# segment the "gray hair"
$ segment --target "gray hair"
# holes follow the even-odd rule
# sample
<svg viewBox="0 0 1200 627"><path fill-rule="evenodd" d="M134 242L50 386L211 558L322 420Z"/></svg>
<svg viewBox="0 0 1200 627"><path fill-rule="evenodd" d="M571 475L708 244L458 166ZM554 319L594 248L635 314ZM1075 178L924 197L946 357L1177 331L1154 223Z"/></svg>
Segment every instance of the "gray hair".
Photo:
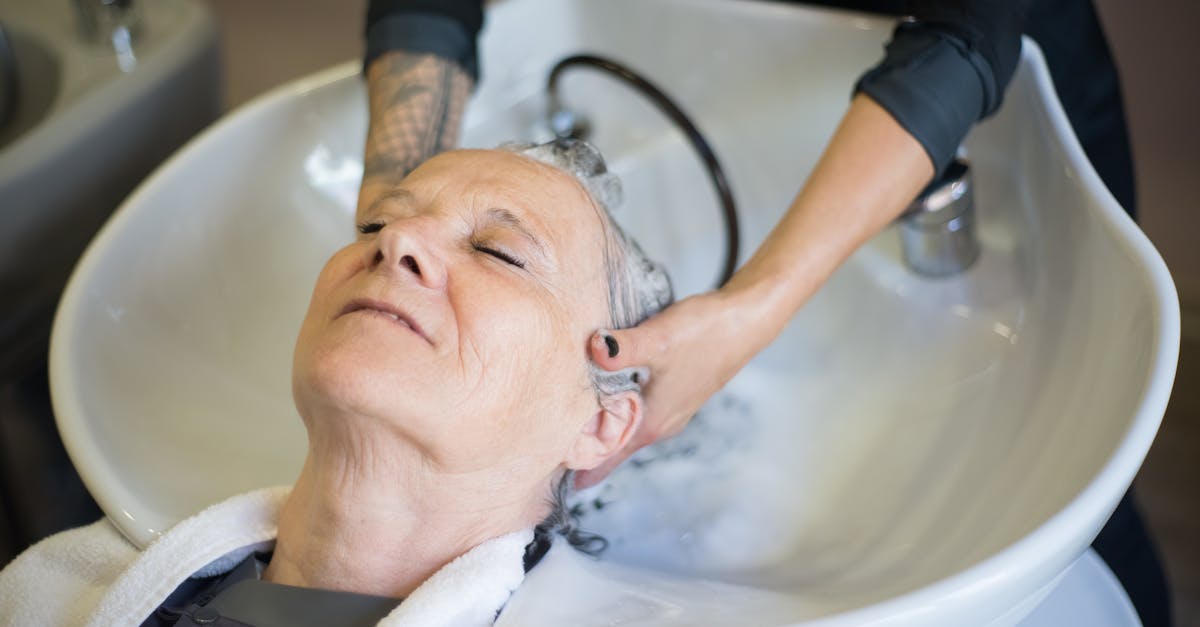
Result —
<svg viewBox="0 0 1200 627"><path fill-rule="evenodd" d="M665 308L673 302L673 291L669 277L663 266L648 258L634 239L628 236L612 217L611 210L622 202L622 189L619 177L608 171L601 153L587 141L565 138L539 144L513 142L502 144L499 149L521 155L556 168L572 176L600 209L604 218L605 238L604 262L606 267L610 327L616 329L633 327ZM599 395L610 395L629 390L638 391L648 375L642 368L610 372L592 366L593 382Z"/></svg>
<svg viewBox="0 0 1200 627"><path fill-rule="evenodd" d="M601 153L589 143L581 140L561 138L540 144L512 142L503 144L498 149L521 155L551 166L572 176L601 211L604 220L605 240L604 261L608 286L609 325L614 329L633 327L670 305L674 297L669 277L663 266L648 258L637 243L622 230L609 212L622 202L622 189L619 178L608 170ZM603 551L607 544L603 538L580 530L577 525L579 513L568 508L567 500L573 484L573 472L567 472L554 488L550 500L552 512L536 529L541 534L559 533L577 550L594 555ZM611 373L589 363L593 386L599 399L627 391L640 392L648 374L644 368L631 368Z"/></svg>

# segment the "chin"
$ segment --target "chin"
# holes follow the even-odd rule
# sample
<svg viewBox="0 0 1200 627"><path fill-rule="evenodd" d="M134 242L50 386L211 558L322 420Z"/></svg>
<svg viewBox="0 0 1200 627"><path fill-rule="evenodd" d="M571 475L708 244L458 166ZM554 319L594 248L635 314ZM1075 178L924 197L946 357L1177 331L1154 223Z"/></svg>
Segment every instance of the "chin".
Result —
<svg viewBox="0 0 1200 627"><path fill-rule="evenodd" d="M348 415L374 416L398 422L400 416L431 415L445 403L429 396L443 389L446 377L438 377L444 384L424 380L439 372L428 363L407 363L411 355L399 354L367 339L349 341L334 337L323 337L319 342L298 344L293 363L293 393L296 404L302 415L326 412Z"/></svg>

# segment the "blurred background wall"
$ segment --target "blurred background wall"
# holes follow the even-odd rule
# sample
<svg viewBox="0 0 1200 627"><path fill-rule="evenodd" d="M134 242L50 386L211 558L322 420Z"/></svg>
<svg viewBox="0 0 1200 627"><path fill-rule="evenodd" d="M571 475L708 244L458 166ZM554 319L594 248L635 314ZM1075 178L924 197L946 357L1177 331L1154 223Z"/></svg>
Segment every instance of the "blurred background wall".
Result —
<svg viewBox="0 0 1200 627"><path fill-rule="evenodd" d="M367 0L206 0L216 15L220 28L226 81L225 98L227 107L231 109L273 87L323 68L352 59L360 59L363 51L362 34L366 11Z"/></svg>
<svg viewBox="0 0 1200 627"><path fill-rule="evenodd" d="M1096 0L1121 76L1131 134L1141 215L1139 222L1164 257L1179 288L1187 318L1184 330L1192 340L1200 339L1200 163L1200 40L1195 33L1200 24L1200 3L1193 0Z"/></svg>

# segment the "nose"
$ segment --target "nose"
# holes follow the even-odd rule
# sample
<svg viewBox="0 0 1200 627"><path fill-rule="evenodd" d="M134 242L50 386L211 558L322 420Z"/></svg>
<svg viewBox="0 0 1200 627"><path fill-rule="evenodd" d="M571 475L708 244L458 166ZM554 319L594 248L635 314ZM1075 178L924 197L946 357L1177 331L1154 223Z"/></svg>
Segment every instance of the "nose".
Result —
<svg viewBox="0 0 1200 627"><path fill-rule="evenodd" d="M411 218L392 222L382 228L375 240L375 245L366 251L368 268L416 280L425 287L438 288L444 286L446 279L446 266L435 249L437 240L436 227L427 218Z"/></svg>

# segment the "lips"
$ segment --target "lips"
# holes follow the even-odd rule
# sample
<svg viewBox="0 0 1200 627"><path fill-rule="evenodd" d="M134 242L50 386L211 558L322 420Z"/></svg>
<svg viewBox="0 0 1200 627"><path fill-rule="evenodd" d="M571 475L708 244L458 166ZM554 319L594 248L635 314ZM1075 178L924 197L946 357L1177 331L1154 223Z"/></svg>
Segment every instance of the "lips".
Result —
<svg viewBox="0 0 1200 627"><path fill-rule="evenodd" d="M398 307L388 302L367 299L355 299L345 306L338 317L358 312L363 312L369 315L375 315L411 329L432 345L432 342L419 325L406 313Z"/></svg>

